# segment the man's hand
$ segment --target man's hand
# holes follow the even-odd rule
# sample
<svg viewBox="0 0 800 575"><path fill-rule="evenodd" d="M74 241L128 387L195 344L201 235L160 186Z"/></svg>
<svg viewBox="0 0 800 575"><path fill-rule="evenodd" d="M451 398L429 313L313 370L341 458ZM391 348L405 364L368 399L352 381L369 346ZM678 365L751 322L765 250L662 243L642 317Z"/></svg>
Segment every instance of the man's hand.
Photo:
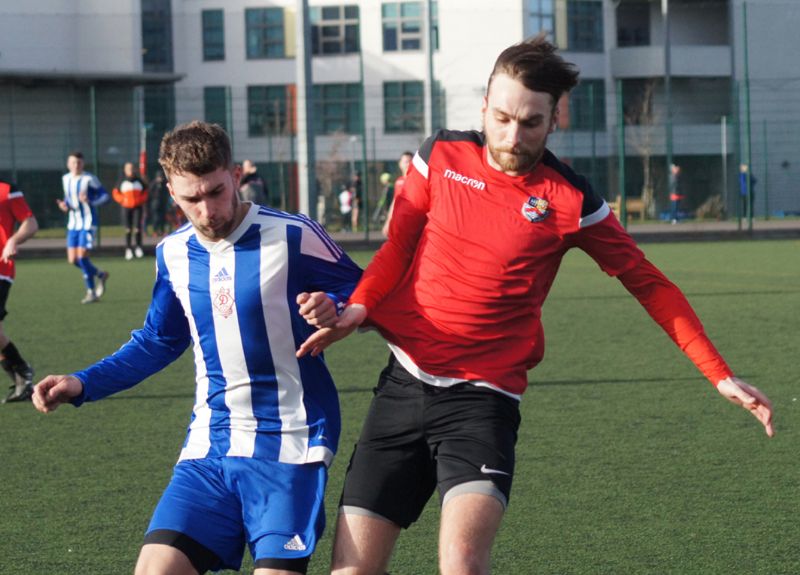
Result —
<svg viewBox="0 0 800 575"><path fill-rule="evenodd" d="M67 203L62 199L56 199L56 202L58 206L61 211L66 213L69 209Z"/></svg>
<svg viewBox="0 0 800 575"><path fill-rule="evenodd" d="M720 394L731 402L748 410L762 423L768 436L772 438L775 434L772 423L772 405L768 397L757 388L746 383L740 379L735 377L730 377L718 382L717 389Z"/></svg>
<svg viewBox="0 0 800 575"><path fill-rule="evenodd" d="M17 240L12 236L8 238L0 256L0 261L7 263L15 257L17 253Z"/></svg>
<svg viewBox="0 0 800 575"><path fill-rule="evenodd" d="M297 304L300 305L299 312L302 317L311 325L320 328L332 327L337 321L336 305L326 293L322 292L316 292L310 293L304 292L299 294L296 299Z"/></svg>
<svg viewBox="0 0 800 575"><path fill-rule="evenodd" d="M88 201L88 194L85 190L80 192L79 191L78 198L79 202L83 203L87 203Z"/></svg>
<svg viewBox="0 0 800 575"><path fill-rule="evenodd" d="M349 304L333 327L325 327L318 330L309 337L300 347L296 353L297 358L302 357L308 353L313 357L318 355L333 343L347 336L353 331L363 322L367 315L366 308L360 304Z"/></svg>
<svg viewBox="0 0 800 575"><path fill-rule="evenodd" d="M68 402L73 398L81 394L83 390L83 384L76 377L69 375L49 375L36 384L32 398L33 404L36 409L43 413L48 413L57 409L59 405Z"/></svg>

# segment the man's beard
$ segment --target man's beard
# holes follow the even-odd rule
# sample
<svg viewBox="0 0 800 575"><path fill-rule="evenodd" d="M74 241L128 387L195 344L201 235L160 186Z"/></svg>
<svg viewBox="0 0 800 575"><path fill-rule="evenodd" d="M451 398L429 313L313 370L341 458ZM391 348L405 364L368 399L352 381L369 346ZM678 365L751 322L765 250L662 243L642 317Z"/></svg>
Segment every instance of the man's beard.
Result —
<svg viewBox="0 0 800 575"><path fill-rule="evenodd" d="M495 146L490 142L487 141L488 150L496 164L500 167L503 172L513 172L519 174L523 174L532 171L543 155L544 150L544 146L535 150L518 145L511 147Z"/></svg>

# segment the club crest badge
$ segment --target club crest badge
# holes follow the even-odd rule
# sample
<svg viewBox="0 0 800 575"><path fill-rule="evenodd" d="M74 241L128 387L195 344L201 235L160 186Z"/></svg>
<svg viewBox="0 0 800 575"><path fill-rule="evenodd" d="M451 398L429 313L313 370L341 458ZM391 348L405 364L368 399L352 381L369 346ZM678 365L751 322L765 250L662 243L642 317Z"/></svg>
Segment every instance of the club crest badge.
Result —
<svg viewBox="0 0 800 575"><path fill-rule="evenodd" d="M216 293L213 299L213 306L223 318L228 318L233 313L235 301L230 291L230 289L222 287Z"/></svg>
<svg viewBox="0 0 800 575"><path fill-rule="evenodd" d="M550 211L548 209L549 204L547 200L535 197L529 197L527 201L523 204L521 212L526 219L533 223L539 222L545 219L550 215Z"/></svg>

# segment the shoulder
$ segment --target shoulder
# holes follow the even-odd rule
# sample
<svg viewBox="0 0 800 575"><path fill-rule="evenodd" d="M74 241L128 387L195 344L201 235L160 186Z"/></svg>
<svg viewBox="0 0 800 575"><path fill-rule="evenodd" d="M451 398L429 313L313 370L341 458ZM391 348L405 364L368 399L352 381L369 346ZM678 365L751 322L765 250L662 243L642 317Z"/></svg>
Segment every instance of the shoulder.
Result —
<svg viewBox="0 0 800 575"><path fill-rule="evenodd" d="M598 194L595 191L588 179L584 176L574 171L572 167L561 161L549 150L546 149L541 161L543 166L549 169L555 178L560 179L562 183L567 185L583 196L582 206L582 216L586 216L597 212L605 205L605 200Z"/></svg>
<svg viewBox="0 0 800 575"><path fill-rule="evenodd" d="M430 159L435 149L439 149L451 147L461 147L466 146L480 148L484 145L484 137L482 133L477 131L461 131L440 129L427 139L418 150L417 154L421 159L427 163Z"/></svg>

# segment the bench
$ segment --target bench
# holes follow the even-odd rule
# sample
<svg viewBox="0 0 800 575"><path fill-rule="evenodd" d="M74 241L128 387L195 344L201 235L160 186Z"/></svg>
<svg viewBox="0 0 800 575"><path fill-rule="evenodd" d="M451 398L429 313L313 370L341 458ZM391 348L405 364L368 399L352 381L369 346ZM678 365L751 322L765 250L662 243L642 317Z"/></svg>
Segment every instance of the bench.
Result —
<svg viewBox="0 0 800 575"><path fill-rule="evenodd" d="M632 217L633 214L637 214L640 221L643 221L645 217L645 208L644 201L640 197L635 198L626 198L626 210L629 217ZM618 195L614 201L609 201L608 204L611 209L619 220L621 217L620 209L621 203L621 196Z"/></svg>

